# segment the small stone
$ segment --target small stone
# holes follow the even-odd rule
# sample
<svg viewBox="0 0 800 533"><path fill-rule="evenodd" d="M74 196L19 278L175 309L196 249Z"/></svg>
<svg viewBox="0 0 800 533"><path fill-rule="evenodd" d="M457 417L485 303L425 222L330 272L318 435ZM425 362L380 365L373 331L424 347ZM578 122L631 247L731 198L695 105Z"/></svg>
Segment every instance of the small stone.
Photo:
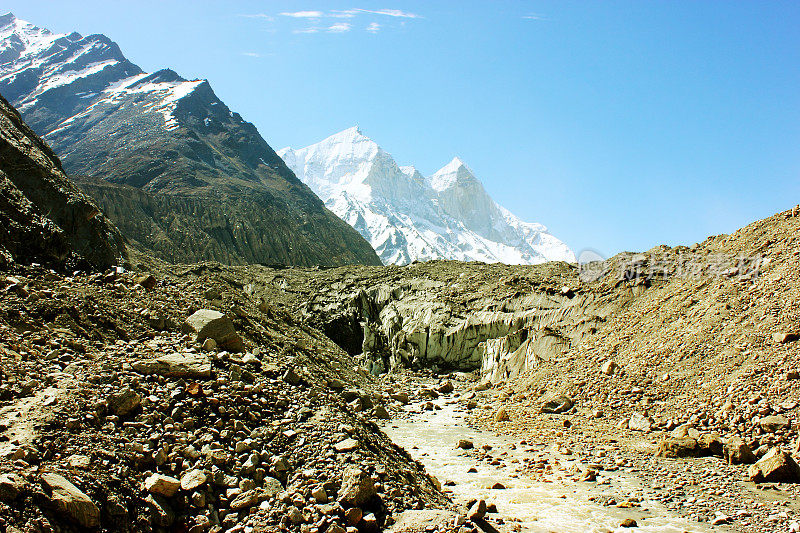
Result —
<svg viewBox="0 0 800 533"><path fill-rule="evenodd" d="M299 385L301 381L300 375L295 372L292 368L287 369L282 378L284 382L294 386Z"/></svg>
<svg viewBox="0 0 800 533"><path fill-rule="evenodd" d="M610 376L613 375L618 365L612 360L608 360L603 363L601 370L602 373Z"/></svg>
<svg viewBox="0 0 800 533"><path fill-rule="evenodd" d="M448 380L443 383L437 388L438 392L444 394L448 394L454 391L456 389L451 381Z"/></svg>
<svg viewBox="0 0 800 533"><path fill-rule="evenodd" d="M151 275L144 275L136 278L136 284L141 286L147 290L153 290L158 282L155 277Z"/></svg>
<svg viewBox="0 0 800 533"><path fill-rule="evenodd" d="M324 504L328 502L329 500L326 490L322 485L312 490L312 496L316 501L317 503Z"/></svg>
<svg viewBox="0 0 800 533"><path fill-rule="evenodd" d="M628 519L625 519L621 522L620 527L627 528L633 528L638 527L638 525L637 521L631 518L626 518Z"/></svg>
<svg viewBox="0 0 800 533"><path fill-rule="evenodd" d="M356 526L361 520L363 516L363 511L358 507L352 507L345 512L345 520L349 526Z"/></svg>
<svg viewBox="0 0 800 533"><path fill-rule="evenodd" d="M217 350L218 346L217 347L217 342L212 338L206 338L202 345L202 350L207 351L213 352Z"/></svg>
<svg viewBox="0 0 800 533"><path fill-rule="evenodd" d="M382 420L389 420L391 417L389 413L384 406L380 405L377 405L374 410L375 417Z"/></svg>
<svg viewBox="0 0 800 533"><path fill-rule="evenodd" d="M400 393L395 393L390 395L391 398L396 401L404 405L407 405L410 401L410 399L407 393L403 392L398 392Z"/></svg>
<svg viewBox="0 0 800 533"><path fill-rule="evenodd" d="M208 378L211 376L211 363L207 356L198 354L182 354L177 353L163 356L156 359L148 359L137 361L132 364L133 369L142 374L148 375L154 374L172 378L191 378L195 379Z"/></svg>
<svg viewBox="0 0 800 533"><path fill-rule="evenodd" d="M656 453L657 457L672 458L699 457L700 453L700 448L696 439L689 437L666 437L660 443Z"/></svg>
<svg viewBox="0 0 800 533"><path fill-rule="evenodd" d="M471 449L475 446L474 445L472 441L465 439L460 439L457 444L457 448L466 450Z"/></svg>

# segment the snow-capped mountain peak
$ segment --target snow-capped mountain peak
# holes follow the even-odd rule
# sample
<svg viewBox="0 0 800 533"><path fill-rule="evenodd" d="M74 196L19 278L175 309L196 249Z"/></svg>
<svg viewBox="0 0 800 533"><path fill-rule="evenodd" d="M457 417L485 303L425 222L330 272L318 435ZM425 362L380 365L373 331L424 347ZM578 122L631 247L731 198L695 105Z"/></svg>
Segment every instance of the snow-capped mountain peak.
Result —
<svg viewBox="0 0 800 533"><path fill-rule="evenodd" d="M179 127L174 115L178 101L190 94L202 84L203 80L187 81L170 69L147 74L126 59L117 45L105 35L95 34L84 37L77 33L59 34L35 26L9 13L0 17L0 91L23 113L32 106L46 103L49 111L39 111L31 122L32 126L46 137L57 131L62 133L83 118L100 109L119 104L122 99L133 99L141 109L154 111L163 117L163 129L170 130Z"/></svg>
<svg viewBox="0 0 800 533"><path fill-rule="evenodd" d="M457 156L427 179L413 165L400 167L390 155L356 126L337 133L315 144L299 149L286 148L277 152L299 178L311 187L331 210L356 229L370 242L386 264L405 264L415 260L442 259L474 260L518 264L538 263L550 260L575 261L574 254L540 224L523 222L493 201L471 169Z"/></svg>

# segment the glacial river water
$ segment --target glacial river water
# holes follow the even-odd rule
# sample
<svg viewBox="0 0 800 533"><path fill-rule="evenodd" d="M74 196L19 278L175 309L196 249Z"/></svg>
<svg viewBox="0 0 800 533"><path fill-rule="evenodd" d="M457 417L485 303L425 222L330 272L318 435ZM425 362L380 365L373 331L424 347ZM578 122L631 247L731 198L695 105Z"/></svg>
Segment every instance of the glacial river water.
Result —
<svg viewBox="0 0 800 533"><path fill-rule="evenodd" d="M409 407L409 417L386 423L384 430L394 442L403 447L424 464L429 472L442 482L453 481L456 485L444 488L452 491L453 500L463 503L473 498L482 498L497 505L499 517L519 519L519 522L508 521L500 530L509 532L516 523L526 532L546 533L587 532L633 532L672 533L713 531L717 529L674 516L658 502L642 501L642 509L629 509L606 506L588 500L589 496L612 493L621 496L643 491L639 480L626 474L614 472L611 484L598 487L591 483L564 481L551 483L527 480L524 475L513 477L515 465L509 461L515 458L521 460L532 453L519 446L516 450L509 449L512 441L492 433L469 428L455 404L440 399L435 402L442 410L415 412ZM478 461L455 447L460 439L471 439L477 448L487 443L496 451L507 451L508 455L503 457L505 466L494 466ZM626 517L637 520L638 527L634 529L619 527ZM506 490L489 488L498 482L505 486ZM570 462L568 457L560 457L561 464ZM477 473L468 473L470 467L476 467Z"/></svg>

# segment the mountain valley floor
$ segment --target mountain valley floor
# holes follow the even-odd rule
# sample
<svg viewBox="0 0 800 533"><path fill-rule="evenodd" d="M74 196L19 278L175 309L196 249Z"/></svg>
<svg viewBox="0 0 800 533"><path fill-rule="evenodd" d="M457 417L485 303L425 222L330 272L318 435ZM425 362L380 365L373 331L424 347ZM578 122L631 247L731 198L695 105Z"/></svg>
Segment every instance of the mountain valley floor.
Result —
<svg viewBox="0 0 800 533"><path fill-rule="evenodd" d="M465 426L505 436L514 447L485 449L480 442L451 444L479 465L510 466L520 479L553 484L555 490L586 490L594 504L628 513L624 524L646 530L655 510L689 520L698 530L799 531L797 497L800 468L795 462L800 384L797 353L800 334L800 219L788 211L685 249L660 247L641 254L622 254L587 271L562 262L522 267L438 261L398 267L280 268L210 264L172 265L132 251L129 265L102 273L58 272L33 265L5 264L0 280L0 531L289 531L322 532L519 530L523 525L478 503L449 498L453 485L426 472L423 463L391 441L379 427L449 406L463 414ZM637 477L642 490L624 494L614 487L623 476ZM439 523L424 525L425 510L438 509Z"/></svg>

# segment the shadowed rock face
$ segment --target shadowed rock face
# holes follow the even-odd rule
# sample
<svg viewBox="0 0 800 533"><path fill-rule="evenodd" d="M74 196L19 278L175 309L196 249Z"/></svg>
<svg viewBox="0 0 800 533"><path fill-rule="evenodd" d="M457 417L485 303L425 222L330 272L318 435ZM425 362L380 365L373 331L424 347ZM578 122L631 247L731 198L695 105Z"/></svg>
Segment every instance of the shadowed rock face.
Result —
<svg viewBox="0 0 800 533"><path fill-rule="evenodd" d="M34 130L46 140L63 161L65 170L93 197L133 245L148 249L165 260L187 262L214 260L226 263L273 263L303 265L381 264L372 247L352 228L331 213L306 185L296 178L253 126L218 99L206 80L186 80L169 68L148 74L124 58L118 46L105 36L57 35L8 15L0 18L0 43L8 51L0 54L0 90L18 108Z"/></svg>
<svg viewBox="0 0 800 533"><path fill-rule="evenodd" d="M77 263L84 262L96 268L104 268L121 262L127 253L121 234L100 212L97 206L65 176L59 160L45 143L24 123L19 114L4 98L0 97L0 252L5 258L24 263L37 262L48 264L61 263L70 259Z"/></svg>

